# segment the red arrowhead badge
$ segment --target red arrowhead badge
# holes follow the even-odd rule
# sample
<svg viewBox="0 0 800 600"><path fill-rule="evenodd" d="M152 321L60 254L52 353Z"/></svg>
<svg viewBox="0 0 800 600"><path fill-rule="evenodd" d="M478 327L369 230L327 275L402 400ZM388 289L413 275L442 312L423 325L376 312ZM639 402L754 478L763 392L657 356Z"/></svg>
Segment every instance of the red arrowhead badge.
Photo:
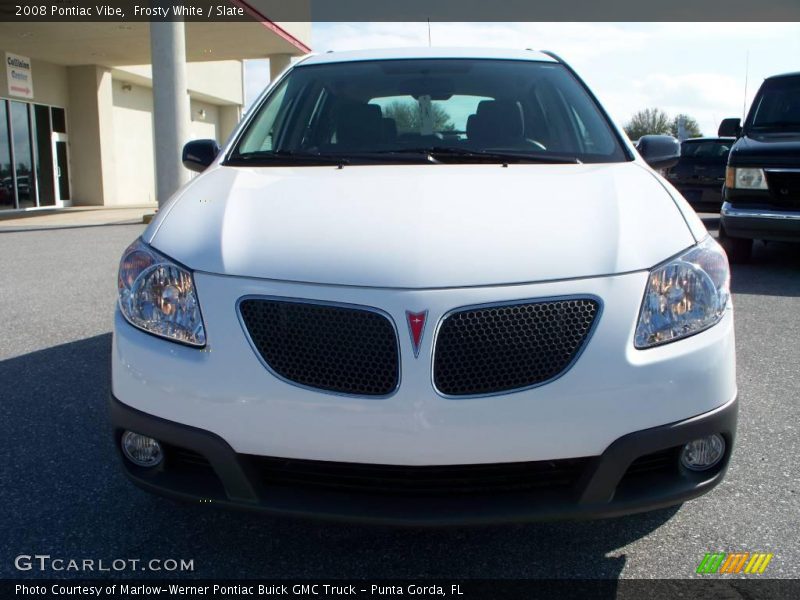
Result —
<svg viewBox="0 0 800 600"><path fill-rule="evenodd" d="M417 358L419 353L421 343L427 318L428 311L426 309L425 311L416 313L410 311L406 311L406 315L415 358Z"/></svg>

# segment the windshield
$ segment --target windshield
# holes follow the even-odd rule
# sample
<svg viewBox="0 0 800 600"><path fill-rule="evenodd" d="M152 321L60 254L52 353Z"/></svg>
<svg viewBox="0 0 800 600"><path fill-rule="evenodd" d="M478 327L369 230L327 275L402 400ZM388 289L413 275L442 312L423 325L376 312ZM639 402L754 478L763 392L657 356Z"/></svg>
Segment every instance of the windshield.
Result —
<svg viewBox="0 0 800 600"><path fill-rule="evenodd" d="M746 129L762 131L785 131L796 132L800 131L800 76L795 77L783 77L765 81L751 109Z"/></svg>
<svg viewBox="0 0 800 600"><path fill-rule="evenodd" d="M259 106L229 158L227 164L313 164L330 162L365 163L400 161L443 162L499 161L540 162L620 162L628 159L608 121L586 90L564 66L556 63L503 60L447 59L410 59L296 66Z"/></svg>

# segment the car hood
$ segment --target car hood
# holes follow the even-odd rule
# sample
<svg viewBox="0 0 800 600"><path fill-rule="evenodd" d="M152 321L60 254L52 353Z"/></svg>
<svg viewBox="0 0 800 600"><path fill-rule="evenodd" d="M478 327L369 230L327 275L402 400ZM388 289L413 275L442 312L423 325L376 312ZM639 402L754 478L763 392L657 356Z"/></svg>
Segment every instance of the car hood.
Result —
<svg viewBox="0 0 800 600"><path fill-rule="evenodd" d="M607 275L649 268L695 242L679 209L654 174L637 163L565 165L415 165L320 167L275 167L257 168L213 167L190 183L150 226L143 238L157 249L193 269L220 274L324 284L402 288L426 288L494 285Z"/></svg>
<svg viewBox="0 0 800 600"><path fill-rule="evenodd" d="M766 133L760 134L751 132L746 136L739 139L732 149L728 163L733 166L786 167L800 167L800 132L788 133Z"/></svg>

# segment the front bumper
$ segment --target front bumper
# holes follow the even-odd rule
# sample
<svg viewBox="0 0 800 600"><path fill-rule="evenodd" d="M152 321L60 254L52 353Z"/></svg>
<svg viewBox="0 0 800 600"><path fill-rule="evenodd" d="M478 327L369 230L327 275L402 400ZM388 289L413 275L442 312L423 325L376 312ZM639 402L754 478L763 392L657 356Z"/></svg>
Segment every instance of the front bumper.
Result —
<svg viewBox="0 0 800 600"><path fill-rule="evenodd" d="M785 210L770 208L741 208L733 206L730 202L725 202L722 206L720 217L722 226L729 237L778 241L800 241L800 210Z"/></svg>
<svg viewBox="0 0 800 600"><path fill-rule="evenodd" d="M324 487L294 486L272 481L259 468L261 458L235 452L222 438L208 431L159 418L127 406L111 396L110 413L117 449L123 431L130 430L158 439L166 448L166 460L154 469L142 469L122 458L126 474L138 486L148 491L191 502L263 511L279 515L415 525L515 522L552 519L610 517L656 509L680 503L706 493L721 481L728 467L735 436L738 404L736 398L721 407L688 419L627 434L615 440L600 455L583 459L577 478L566 486L494 493L395 495L380 493L355 492L349 482L326 478ZM678 465L677 452L684 443L712 433L721 433L726 441L726 454L720 463L707 472L689 472ZM411 467L410 474L415 469L422 475L426 467Z"/></svg>

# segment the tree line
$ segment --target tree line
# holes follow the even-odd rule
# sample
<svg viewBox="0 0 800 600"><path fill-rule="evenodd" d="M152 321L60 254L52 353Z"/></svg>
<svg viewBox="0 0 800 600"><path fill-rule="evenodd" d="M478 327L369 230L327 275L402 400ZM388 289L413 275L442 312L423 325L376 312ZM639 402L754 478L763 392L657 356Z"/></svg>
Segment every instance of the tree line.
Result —
<svg viewBox="0 0 800 600"><path fill-rule="evenodd" d="M664 111L658 108L648 108L637 112L625 125L624 129L629 138L634 141L645 135L659 134L664 135L671 135L678 138L685 138L702 137L702 132L697 121L689 115L681 113L671 117ZM680 125L683 120L683 136L680 135Z"/></svg>

